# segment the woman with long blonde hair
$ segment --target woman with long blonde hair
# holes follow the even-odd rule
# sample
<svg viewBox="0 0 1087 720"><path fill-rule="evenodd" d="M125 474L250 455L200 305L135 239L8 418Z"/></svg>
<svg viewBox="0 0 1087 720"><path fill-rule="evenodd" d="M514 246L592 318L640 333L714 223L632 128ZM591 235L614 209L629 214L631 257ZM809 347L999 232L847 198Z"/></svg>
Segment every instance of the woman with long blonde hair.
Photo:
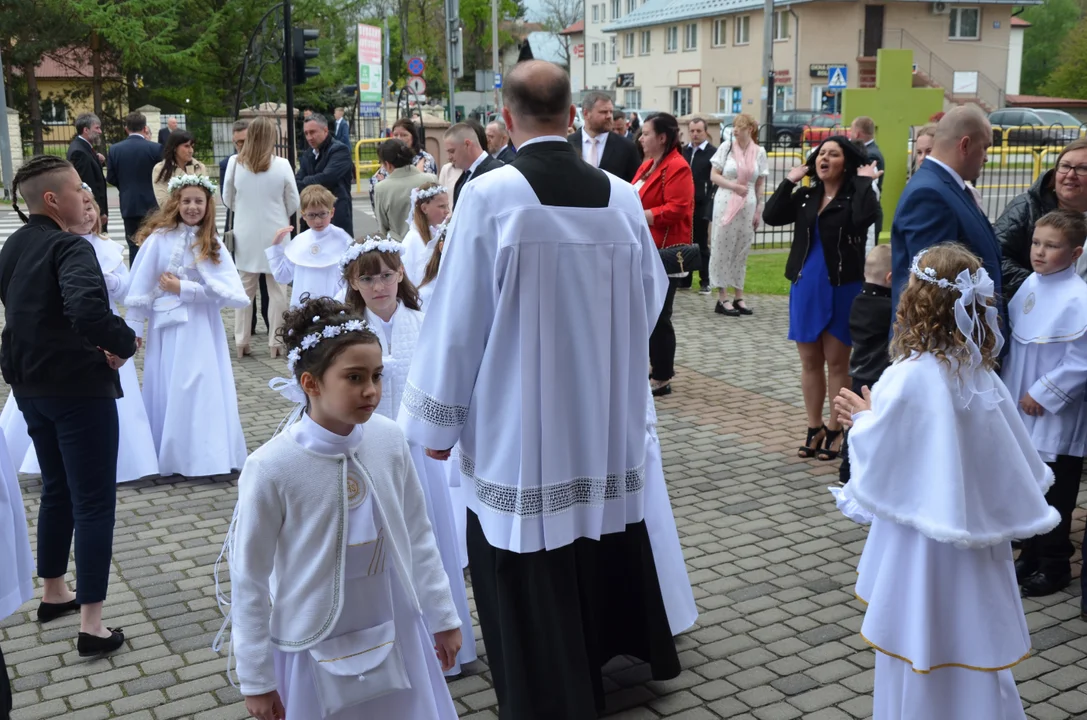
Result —
<svg viewBox="0 0 1087 720"><path fill-rule="evenodd" d="M280 352L276 334L289 303L289 292L286 286L275 281L264 250L272 245L278 229L291 225L290 217L298 211L300 203L295 177L288 161L274 154L279 131L272 119L261 115L250 123L244 145L240 153L230 159L224 178L223 197L226 206L234 211L234 258L246 296L253 299L259 286L260 275L265 275L269 298L268 329L269 352L274 357ZM235 333L236 351L240 357L249 353L253 307L252 303L235 311Z"/></svg>

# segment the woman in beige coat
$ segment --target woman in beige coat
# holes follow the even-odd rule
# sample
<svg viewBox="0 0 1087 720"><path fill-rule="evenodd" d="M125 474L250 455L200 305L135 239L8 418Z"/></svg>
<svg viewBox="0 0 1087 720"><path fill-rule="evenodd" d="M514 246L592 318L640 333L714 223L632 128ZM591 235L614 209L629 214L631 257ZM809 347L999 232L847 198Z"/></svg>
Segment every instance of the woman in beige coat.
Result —
<svg viewBox="0 0 1087 720"><path fill-rule="evenodd" d="M399 140L391 139L382 143L378 149L378 157L387 173L387 177L375 186L375 212L382 232L401 242L409 227L409 217L413 211L410 194L412 190L428 182L436 182L437 178L432 174L420 172L412 163L414 153L411 148Z"/></svg>
<svg viewBox="0 0 1087 720"><path fill-rule="evenodd" d="M169 135L163 151L163 160L155 165L152 172L153 187L157 201L160 207L165 204L169 196L168 183L174 177L179 177L183 175L208 175L206 166L198 160L194 160L194 136L186 130L175 130Z"/></svg>

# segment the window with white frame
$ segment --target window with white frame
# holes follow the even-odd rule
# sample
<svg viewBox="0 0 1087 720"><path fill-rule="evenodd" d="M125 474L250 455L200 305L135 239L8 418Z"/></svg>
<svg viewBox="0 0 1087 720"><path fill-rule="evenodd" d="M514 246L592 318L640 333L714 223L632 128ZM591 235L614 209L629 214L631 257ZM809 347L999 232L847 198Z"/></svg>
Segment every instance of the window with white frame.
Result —
<svg viewBox="0 0 1087 720"><path fill-rule="evenodd" d="M594 42L592 45L592 64L596 65L600 63L600 47L599 43Z"/></svg>
<svg viewBox="0 0 1087 720"><path fill-rule="evenodd" d="M684 51L691 51L697 49L698 33L699 24L695 23L685 25L684 38Z"/></svg>
<svg viewBox="0 0 1087 720"><path fill-rule="evenodd" d="M639 53L641 55L649 55L651 51L651 31L645 30L646 31L641 31Z"/></svg>
<svg viewBox="0 0 1087 720"><path fill-rule="evenodd" d="M975 40L980 38L980 7L955 7L951 9L949 20L950 24L949 31L949 39L956 40Z"/></svg>
<svg viewBox="0 0 1087 720"><path fill-rule="evenodd" d="M713 21L713 36L712 43L713 47L722 47L726 45L726 19L722 18Z"/></svg>
<svg viewBox="0 0 1087 720"><path fill-rule="evenodd" d="M775 112L782 112L790 111L794 109L794 88L790 85L775 85Z"/></svg>
<svg viewBox="0 0 1087 720"><path fill-rule="evenodd" d="M745 15L738 17L734 20L734 45L745 45L750 43L750 16Z"/></svg>
<svg viewBox="0 0 1087 720"><path fill-rule="evenodd" d="M613 64L617 62L617 37L613 34L610 39L610 62Z"/></svg>
<svg viewBox="0 0 1087 720"><path fill-rule="evenodd" d="M642 95L640 89L626 89L624 92L624 105L629 108L638 108L642 106Z"/></svg>
<svg viewBox="0 0 1087 720"><path fill-rule="evenodd" d="M611 0L611 12L612 14L611 19L614 20L621 18L621 0Z"/></svg>
<svg viewBox="0 0 1087 720"><path fill-rule="evenodd" d="M729 86L727 87L718 87L717 102L717 112L724 114L738 114L743 111L742 104L742 88Z"/></svg>
<svg viewBox="0 0 1087 720"><path fill-rule="evenodd" d="M597 23L600 21L599 8L598 4L592 4L592 22Z"/></svg>
<svg viewBox="0 0 1087 720"><path fill-rule="evenodd" d="M631 57L634 55L635 41L635 33L628 33L624 35L624 51L623 53L624 57Z"/></svg>
<svg viewBox="0 0 1087 720"><path fill-rule="evenodd" d="M691 113L691 88L688 87L672 88L672 114L678 117L682 117Z"/></svg>
<svg viewBox="0 0 1087 720"><path fill-rule="evenodd" d="M776 41L783 41L789 39L789 16L787 11L774 11L773 18L773 39Z"/></svg>
<svg viewBox="0 0 1087 720"><path fill-rule="evenodd" d="M638 5L638 0L627 0L626 6L627 8L627 15L633 12L637 9Z"/></svg>
<svg viewBox="0 0 1087 720"><path fill-rule="evenodd" d="M665 29L666 40L666 47L665 52L676 52L678 48L678 26L672 26Z"/></svg>
<svg viewBox="0 0 1087 720"><path fill-rule="evenodd" d="M68 124L68 108L61 99L47 98L42 100L40 106L41 120L44 124L51 125L63 125Z"/></svg>

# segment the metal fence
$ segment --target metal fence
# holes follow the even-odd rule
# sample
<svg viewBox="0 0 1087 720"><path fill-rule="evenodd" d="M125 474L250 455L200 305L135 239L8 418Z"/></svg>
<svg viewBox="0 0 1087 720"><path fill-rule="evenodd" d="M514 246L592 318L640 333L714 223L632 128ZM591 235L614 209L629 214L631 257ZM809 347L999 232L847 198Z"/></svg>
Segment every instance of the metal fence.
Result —
<svg viewBox="0 0 1087 720"><path fill-rule="evenodd" d="M1055 166L1056 160L1064 146L1073 140L1087 136L1087 125L1041 127L1037 126L994 128L994 144L989 153L988 161L976 185L982 196L984 209L991 222L996 221L1013 198L1029 189L1040 176ZM808 136L799 148L781 144L774 144L766 148L770 173L763 192L769 197L791 169L805 160L821 138L847 134L845 127L832 128L814 128L817 134ZM756 234L754 246L757 250L788 248L792 241L793 229L791 225L777 228L762 227ZM907 167L913 167L913 139L903 151L907 157ZM891 150L885 144L882 149L885 155ZM890 230L890 223L886 222L884 230Z"/></svg>

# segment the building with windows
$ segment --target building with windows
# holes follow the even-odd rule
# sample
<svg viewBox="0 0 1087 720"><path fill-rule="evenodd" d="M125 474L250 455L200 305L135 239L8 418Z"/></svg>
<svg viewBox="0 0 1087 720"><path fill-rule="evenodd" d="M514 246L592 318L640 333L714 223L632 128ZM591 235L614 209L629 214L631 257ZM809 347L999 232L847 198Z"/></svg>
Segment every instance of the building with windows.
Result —
<svg viewBox="0 0 1087 720"><path fill-rule="evenodd" d="M992 0L967 4L906 0L884 2L775 0L772 22L775 81L774 101L776 110L809 109L839 112L841 95L830 88L830 75L843 65L848 87L874 87L877 50L881 48L912 49L916 64L915 85L943 87L948 103L975 102L988 112L1003 106L1008 81L1017 82L1021 56L1023 24L1012 14L1023 2ZM760 112L764 80L762 73L764 16L762 0L649 0L632 11L602 25L603 32L615 38L619 49L613 72L626 80L615 101L622 105L677 114Z"/></svg>
<svg viewBox="0 0 1087 720"><path fill-rule="evenodd" d="M620 55L619 38L616 34L604 32L605 27L635 13L642 7L646 0L587 0L583 5L585 15L583 40L585 52L583 63L584 90L615 90L617 73L616 69Z"/></svg>

